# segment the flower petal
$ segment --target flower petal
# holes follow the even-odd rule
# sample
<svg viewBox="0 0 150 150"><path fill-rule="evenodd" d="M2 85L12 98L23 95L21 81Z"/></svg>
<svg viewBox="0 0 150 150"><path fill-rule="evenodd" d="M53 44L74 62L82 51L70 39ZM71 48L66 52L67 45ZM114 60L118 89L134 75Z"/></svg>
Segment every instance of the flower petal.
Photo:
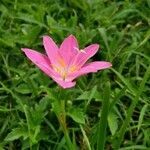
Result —
<svg viewBox="0 0 150 150"><path fill-rule="evenodd" d="M86 74L93 72L98 72L96 71L106 69L111 67L113 65L109 62L103 61L94 61L96 62L89 63L85 65L78 71L67 76L66 82L67 81L71 81L80 76Z"/></svg>
<svg viewBox="0 0 150 150"><path fill-rule="evenodd" d="M91 71L90 72L93 70L94 72L100 70L109 68L113 65L109 62L103 61L94 61L96 62L92 62L85 65L80 69L80 71L85 72Z"/></svg>
<svg viewBox="0 0 150 150"><path fill-rule="evenodd" d="M24 51L26 55L37 67L41 69L44 73L53 78L55 77L56 78L61 78L59 74L54 71L51 67L51 65L48 57L47 56L40 53L36 51L26 48L22 48L22 51Z"/></svg>
<svg viewBox="0 0 150 150"><path fill-rule="evenodd" d="M70 88L75 86L76 82L68 81L70 82L67 81L55 79L52 79L63 88L66 89L66 88Z"/></svg>
<svg viewBox="0 0 150 150"><path fill-rule="evenodd" d="M64 60L65 60L66 64L69 64L72 59L78 52L78 43L76 39L73 35L71 35L67 37L62 43L60 47L59 51Z"/></svg>
<svg viewBox="0 0 150 150"><path fill-rule="evenodd" d="M59 58L60 57L58 51L58 47L52 39L48 36L43 36L43 44L47 54L52 64L57 64L57 61Z"/></svg>
<svg viewBox="0 0 150 150"><path fill-rule="evenodd" d="M77 67L80 68L86 63L88 59L95 55L99 48L99 45L97 44L93 44L87 47L86 48L76 55L77 56L73 58L75 59L73 60L71 65L79 66Z"/></svg>

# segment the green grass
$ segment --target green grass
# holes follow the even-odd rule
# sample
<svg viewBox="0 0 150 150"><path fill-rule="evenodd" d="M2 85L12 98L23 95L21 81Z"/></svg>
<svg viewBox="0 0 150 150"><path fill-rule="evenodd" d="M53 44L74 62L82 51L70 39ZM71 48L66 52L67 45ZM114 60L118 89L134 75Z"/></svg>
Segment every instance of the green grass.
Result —
<svg viewBox="0 0 150 150"><path fill-rule="evenodd" d="M150 11L150 4L149 0L142 1L138 0L133 1L129 0L122 1L78 0L0 0L0 149L16 150L20 149L51 150L79 149L84 150L118 150L150 150L150 65L150 44L149 40L150 36L150 21L149 17ZM70 33L77 37L81 49L92 43L96 43L100 44L101 50L93 58L93 60L106 60L112 62L113 66L111 69L96 73L87 75L78 79L75 88L70 89L65 91L65 93L60 93L57 85L30 62L21 51L21 47L27 47L44 52L42 44L42 35L50 35L59 45ZM68 133L65 134L64 129L60 126L58 116L64 113L64 118ZM56 101L57 100L65 101L66 107L61 110Z"/></svg>

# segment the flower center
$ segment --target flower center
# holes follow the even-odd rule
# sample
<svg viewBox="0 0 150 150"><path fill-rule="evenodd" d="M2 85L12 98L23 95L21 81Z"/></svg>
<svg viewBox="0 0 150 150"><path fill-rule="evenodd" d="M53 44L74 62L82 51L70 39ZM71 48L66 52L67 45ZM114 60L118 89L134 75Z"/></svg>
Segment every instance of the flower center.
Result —
<svg viewBox="0 0 150 150"><path fill-rule="evenodd" d="M65 80L67 78L68 74L72 73L78 70L77 66L64 67L60 66L54 66L53 64L53 69L58 73L59 73L63 80Z"/></svg>
<svg viewBox="0 0 150 150"><path fill-rule="evenodd" d="M52 65L53 69L59 74L60 74L60 75L64 81L66 79L68 74L72 73L78 70L78 67L75 65L70 66L66 65L63 59L59 59L58 64L54 65Z"/></svg>

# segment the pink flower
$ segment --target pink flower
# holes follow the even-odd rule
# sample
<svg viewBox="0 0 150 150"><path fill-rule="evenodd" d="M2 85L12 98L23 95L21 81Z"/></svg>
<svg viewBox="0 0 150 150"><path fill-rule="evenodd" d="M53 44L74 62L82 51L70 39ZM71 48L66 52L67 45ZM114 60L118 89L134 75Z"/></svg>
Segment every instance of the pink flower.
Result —
<svg viewBox="0 0 150 150"><path fill-rule="evenodd" d="M86 61L90 58L97 52L99 48L99 44L93 44L87 47L82 50L79 50L78 44L76 38L72 35L71 35L65 39L60 46L59 48L52 39L48 36L44 36L43 39L43 44L46 51L46 54L42 54L34 50L33 50L26 48L22 48L28 58L39 68L46 74L49 76L62 87L65 88L69 88L75 86L76 81L72 81L76 78L82 75L86 74L111 67L113 65L109 62L103 61L97 61L89 63Z"/></svg>

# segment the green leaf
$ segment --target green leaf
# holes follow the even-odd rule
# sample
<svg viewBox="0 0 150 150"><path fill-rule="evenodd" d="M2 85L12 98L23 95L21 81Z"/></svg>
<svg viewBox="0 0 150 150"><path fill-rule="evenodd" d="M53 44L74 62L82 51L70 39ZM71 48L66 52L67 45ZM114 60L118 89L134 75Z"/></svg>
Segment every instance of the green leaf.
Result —
<svg viewBox="0 0 150 150"><path fill-rule="evenodd" d="M110 112L108 116L108 123L110 130L112 134L113 136L118 128L118 122L116 114L115 114L112 112Z"/></svg>
<svg viewBox="0 0 150 150"><path fill-rule="evenodd" d="M106 136L107 120L109 112L110 99L111 91L110 87L110 83L111 82L107 81L105 86L104 89L103 96L103 100L102 107L101 116L97 130L97 149L100 150L104 150L106 140Z"/></svg>
<svg viewBox="0 0 150 150"><path fill-rule="evenodd" d="M19 93L24 94L28 94L32 92L32 91L28 85L24 83L21 83L23 84L17 85L19 86L15 88L15 92L16 91Z"/></svg>
<svg viewBox="0 0 150 150"><path fill-rule="evenodd" d="M11 131L13 132L11 132L6 136L5 141L13 141L20 138L21 136L25 136L29 133L27 131L26 133L23 129L19 128L16 128Z"/></svg>
<svg viewBox="0 0 150 150"><path fill-rule="evenodd" d="M78 123L85 124L85 115L83 111L81 110L83 109L77 108L73 107L75 108L71 108L68 113L68 117L69 115L74 121Z"/></svg>
<svg viewBox="0 0 150 150"><path fill-rule="evenodd" d="M97 86L94 86L90 91L86 91L82 93L78 98L77 96L77 100L88 100L88 104L91 100L92 98L93 100L93 98L97 100L101 100L101 96L97 89Z"/></svg>
<svg viewBox="0 0 150 150"><path fill-rule="evenodd" d="M148 105L149 104L145 104L141 110L138 123L137 132L137 134L139 130L143 121L144 116L146 112Z"/></svg>
<svg viewBox="0 0 150 150"><path fill-rule="evenodd" d="M111 58L110 49L108 42L108 37L106 31L106 29L104 28L99 28L98 30L104 42L108 52L108 58L110 59Z"/></svg>

